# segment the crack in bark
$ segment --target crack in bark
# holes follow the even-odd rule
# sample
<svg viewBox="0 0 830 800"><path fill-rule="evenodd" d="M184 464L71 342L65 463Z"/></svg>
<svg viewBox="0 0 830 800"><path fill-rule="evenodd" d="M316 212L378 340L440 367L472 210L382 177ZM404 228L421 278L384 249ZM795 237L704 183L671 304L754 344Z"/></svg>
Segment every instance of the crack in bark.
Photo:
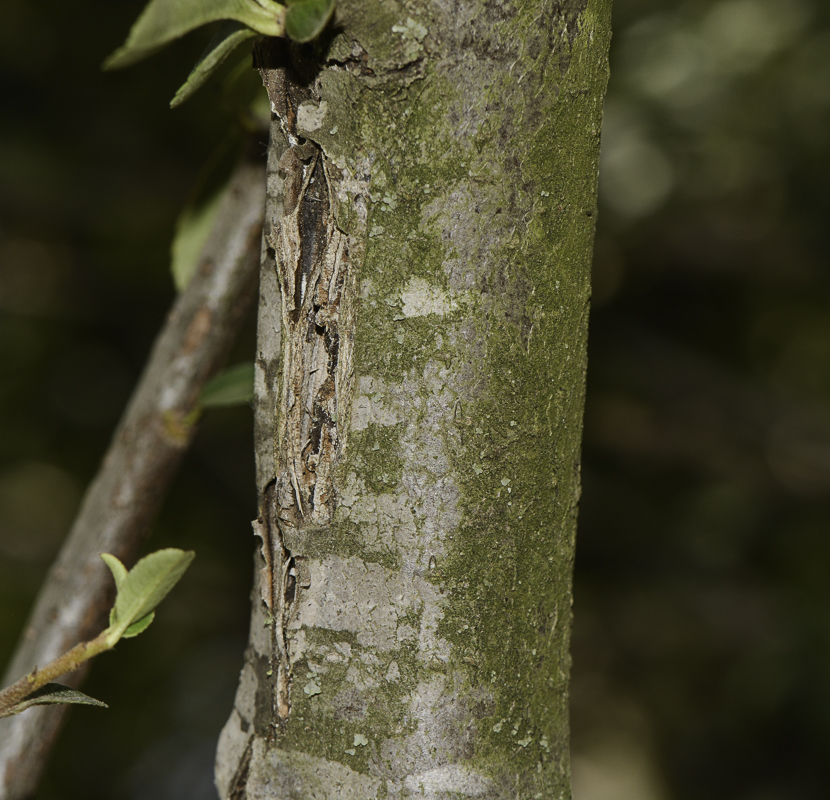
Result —
<svg viewBox="0 0 830 800"><path fill-rule="evenodd" d="M285 546L276 507L275 496L271 494L271 512L270 516L276 536L271 540L275 569L274 574L280 577L279 583L273 587L272 661L273 689L273 709L280 726L284 724L290 713L290 696L291 670L286 633L287 624L296 592L296 575L295 562L292 554Z"/></svg>
<svg viewBox="0 0 830 800"><path fill-rule="evenodd" d="M369 77L374 77L375 73L373 69L368 66L369 53L356 41L352 43L351 53L346 57L342 59L329 58L325 63L326 68L342 69L360 76Z"/></svg>
<svg viewBox="0 0 830 800"><path fill-rule="evenodd" d="M270 653L268 661L268 675L271 686L271 717L277 721L271 733L275 735L287 719L290 712L290 694L291 672L286 633L287 623L295 597L296 579L296 569L293 554L285 547L276 498L276 481L272 481L266 488L264 494L264 508L262 516L253 523L255 532L262 540L261 552L265 563L260 574L261 597L268 610L270 618L266 621L270 627Z"/></svg>
<svg viewBox="0 0 830 800"><path fill-rule="evenodd" d="M288 149L280 164L286 173L286 184L292 184L286 192L286 212L277 235L271 239L276 257L283 303L283 326L284 334L279 422L276 439L278 472L276 488L280 519L294 528L324 525L330 522L334 497L331 470L338 444L338 401L341 389L339 312L348 269L348 238L337 227L332 213L328 169L324 155L315 144L308 142Z"/></svg>
<svg viewBox="0 0 830 800"><path fill-rule="evenodd" d="M254 738L251 737L240 762L229 789L228 800L246 800L247 794L247 784L251 761Z"/></svg>
<svg viewBox="0 0 830 800"><path fill-rule="evenodd" d="M283 176L283 214L265 240L273 251L282 303L282 337L274 444L276 476L264 491L262 516L255 526L262 539L266 564L262 580L262 595L272 617L270 673L275 736L290 714L291 666L286 632L298 592L297 563L303 556L289 551L285 541L297 541L298 532L330 524L335 504L334 469L344 443L338 420L345 417L351 377L352 347L349 322L354 288L350 268L350 238L336 225L334 180L340 174L328 161L320 145L297 135L296 110L303 100L311 99L310 79L285 61L293 55L260 49L256 56L273 109L289 146L278 163Z"/></svg>

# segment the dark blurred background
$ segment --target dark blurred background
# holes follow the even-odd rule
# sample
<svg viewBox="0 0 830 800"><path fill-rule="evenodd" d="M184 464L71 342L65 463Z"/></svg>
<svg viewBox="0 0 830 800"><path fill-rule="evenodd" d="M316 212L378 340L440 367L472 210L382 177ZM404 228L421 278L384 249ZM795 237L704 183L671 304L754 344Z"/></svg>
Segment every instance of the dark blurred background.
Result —
<svg viewBox="0 0 830 800"><path fill-rule="evenodd" d="M70 524L84 488L91 479L173 298L169 252L175 221L204 167L232 126L215 82L175 113L167 105L203 49L206 37L197 35L124 72L102 73L100 63L122 42L144 1L3 0L0 12L0 480L0 673L8 660L39 585ZM211 773L216 737L230 710L246 639L253 539L249 522L256 516L250 408L211 409L155 525L147 549L171 546L196 549L198 557L147 633L97 660L85 690L111 704L102 714L71 713L38 799L205 800L216 797ZM251 319L230 361L253 359L254 323Z"/></svg>
<svg viewBox="0 0 830 800"><path fill-rule="evenodd" d="M573 742L575 800L808 800L828 796L830 740L830 307L830 4L825 0L616 0L611 84L606 105L584 453L584 486L575 583ZM100 73L99 64L122 40L144 2L4 0L0 13L0 592L0 662L7 662L39 585L98 463L174 294L168 270L174 222L200 172L231 126L214 83L174 113L166 106L206 43L198 34L125 73ZM213 799L212 762L216 736L229 711L246 636L252 543L249 521L255 514L250 409L212 409L153 529L149 547L194 547L198 558L147 633L99 659L85 688L112 709L74 709L38 798ZM237 344L232 362L253 358L253 320Z"/></svg>
<svg viewBox="0 0 830 800"><path fill-rule="evenodd" d="M830 4L825 0L615 0L611 77L604 122L584 450L584 485L576 566L573 688L574 784L576 800L807 800L830 797L830 192Z"/></svg>

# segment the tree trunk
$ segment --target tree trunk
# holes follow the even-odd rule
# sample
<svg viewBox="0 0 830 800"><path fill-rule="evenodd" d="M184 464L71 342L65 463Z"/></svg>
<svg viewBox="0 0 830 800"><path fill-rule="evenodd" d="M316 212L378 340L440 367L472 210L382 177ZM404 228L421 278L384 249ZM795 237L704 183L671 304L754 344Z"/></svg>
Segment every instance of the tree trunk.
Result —
<svg viewBox="0 0 830 800"><path fill-rule="evenodd" d="M445 4L344 1L324 53L268 40L254 53L275 112L269 157L267 218L261 289L256 414L259 549L249 645L234 709L220 739L216 772L221 798L569 798L568 687L571 590L599 137L610 30L610 5L604 1Z"/></svg>

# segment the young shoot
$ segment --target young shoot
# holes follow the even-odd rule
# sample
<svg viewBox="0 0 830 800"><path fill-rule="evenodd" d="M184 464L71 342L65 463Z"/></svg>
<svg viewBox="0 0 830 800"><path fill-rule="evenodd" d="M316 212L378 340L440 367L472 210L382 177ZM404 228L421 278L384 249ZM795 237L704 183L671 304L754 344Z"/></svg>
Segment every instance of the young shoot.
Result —
<svg viewBox="0 0 830 800"><path fill-rule="evenodd" d="M71 688L52 682L55 678L72 671L91 658L114 647L120 639L133 637L144 631L154 619L154 610L180 579L195 556L195 552L169 548L153 553L141 559L129 572L116 557L109 554L100 555L114 576L117 592L115 602L109 614L109 626L92 640L80 643L42 668L37 667L0 693L0 717L15 715L35 705L56 704L85 704L107 707L104 703Z"/></svg>

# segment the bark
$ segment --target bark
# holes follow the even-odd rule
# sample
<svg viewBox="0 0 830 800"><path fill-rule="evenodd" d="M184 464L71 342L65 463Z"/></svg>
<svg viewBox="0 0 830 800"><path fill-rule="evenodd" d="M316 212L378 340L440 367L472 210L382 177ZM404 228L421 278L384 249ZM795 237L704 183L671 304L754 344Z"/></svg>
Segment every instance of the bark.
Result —
<svg viewBox="0 0 830 800"><path fill-rule="evenodd" d="M314 51L267 40L255 53L274 111L268 170L267 247L261 275L257 400L258 548L250 640L233 711L220 739L215 775L221 798L569 798L568 691L571 575L579 484L579 458L601 106L607 76L610 6L605 0L511 3L387 2L343 3L328 43Z"/></svg>
<svg viewBox="0 0 830 800"><path fill-rule="evenodd" d="M259 156L252 154L238 165L202 255L197 273L175 303L155 343L150 358L99 469L84 498L70 532L45 581L4 678L4 686L99 633L107 625L106 616L115 595L111 574L99 554L109 552L131 566L180 462L195 435L198 413L197 398L206 381L222 367L255 292L264 206L263 165ZM34 795L68 706L49 706L30 709L20 715L0 720L0 800L23 800ZM65 684L77 688L86 673L88 665L60 679Z"/></svg>

